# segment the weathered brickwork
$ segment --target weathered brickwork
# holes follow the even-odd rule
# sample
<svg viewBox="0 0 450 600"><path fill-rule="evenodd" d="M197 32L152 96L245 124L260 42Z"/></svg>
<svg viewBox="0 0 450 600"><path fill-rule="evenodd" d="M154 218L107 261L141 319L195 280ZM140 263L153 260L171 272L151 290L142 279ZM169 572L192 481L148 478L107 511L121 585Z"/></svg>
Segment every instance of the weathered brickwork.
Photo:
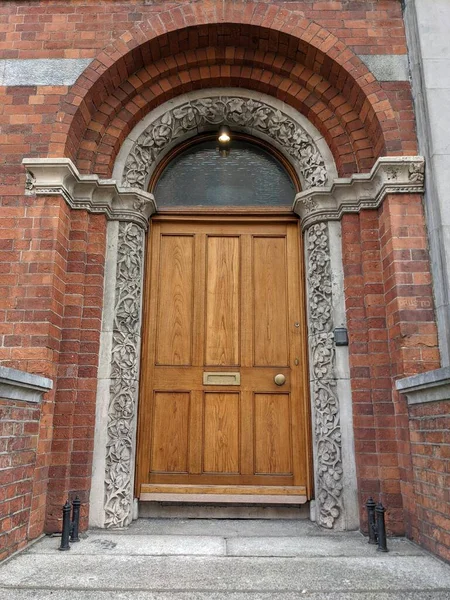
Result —
<svg viewBox="0 0 450 600"><path fill-rule="evenodd" d="M414 485L413 489L415 509L409 534L416 541L445 560L450 561L450 407L450 401L443 401L419 405L411 405L409 411L411 430L411 459L414 478Z"/></svg>
<svg viewBox="0 0 450 600"><path fill-rule="evenodd" d="M9 554L23 547L27 542L33 494L33 475L36 462L36 455L38 440L40 411L38 406L18 401L4 400L0 398L0 560L4 558Z"/></svg>
<svg viewBox="0 0 450 600"><path fill-rule="evenodd" d="M440 367L434 315L427 242L421 198L415 195L391 196L386 199L379 211L364 211L359 215L351 215L343 217L343 241L345 285L348 325L350 337L350 360L361 518L365 519L363 505L369 495L380 498L388 508L388 528L393 533L403 533L414 513L410 456L408 416L405 399L393 390L394 379Z"/></svg>
<svg viewBox="0 0 450 600"><path fill-rule="evenodd" d="M1 444L22 443L15 451L33 461L14 469L14 481L0 489L0 501L19 506L16 521L0 520L0 535L7 536L9 552L43 532L59 530L60 507L68 496L81 495L83 523L86 527L92 464L96 390L106 245L106 217L70 210L62 197L24 196L25 176L21 163L23 157L70 157L81 172L110 177L120 146L132 129L151 109L185 92L210 87L241 87L269 94L297 109L317 127L331 148L340 177L368 171L380 155L416 155L417 146L410 85L408 81L378 81L357 55L403 55L407 52L400 0L291 1L287 2L200 0L194 2L85 0L0 1L0 59L81 58L93 60L73 86L25 85L0 88L0 364L45 375L55 381L55 389L27 420L24 413L17 421L18 442L0 436L0 461L4 455ZM426 438L437 414L411 409L412 429L410 444L407 405L392 389L395 379L439 366L424 215L420 196L392 195L377 209L343 217L342 232L356 454L360 505L372 494L388 506L388 531L407 534L448 559L449 546L443 508L449 497L440 498L437 484L426 479L443 464L422 462L444 460L437 445L449 441ZM445 406L437 404L427 410L447 414ZM21 411L20 407L0 405L0 410ZM432 526L442 533L431 535Z"/></svg>

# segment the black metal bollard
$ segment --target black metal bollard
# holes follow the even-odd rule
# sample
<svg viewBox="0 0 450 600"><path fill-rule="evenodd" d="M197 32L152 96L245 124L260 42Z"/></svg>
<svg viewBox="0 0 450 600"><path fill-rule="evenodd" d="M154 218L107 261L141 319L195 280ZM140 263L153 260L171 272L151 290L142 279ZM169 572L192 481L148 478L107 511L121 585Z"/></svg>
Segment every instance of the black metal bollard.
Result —
<svg viewBox="0 0 450 600"><path fill-rule="evenodd" d="M63 551L70 550L69 538L70 534L71 525L70 520L71 506L68 499L63 507L63 516L62 531L61 542L59 550Z"/></svg>
<svg viewBox="0 0 450 600"><path fill-rule="evenodd" d="M72 516L70 542L80 542L79 533L79 526L80 510L81 502L78 496L72 501Z"/></svg>
<svg viewBox="0 0 450 600"><path fill-rule="evenodd" d="M376 523L378 535L378 546L377 551L384 552L388 552L387 545L385 523L385 514L386 510L380 502L377 505L375 509L376 517Z"/></svg>
<svg viewBox="0 0 450 600"><path fill-rule="evenodd" d="M368 518L368 529L369 537L368 544L377 544L377 534L375 516L375 510L376 504L372 497L369 497L366 503L366 506Z"/></svg>

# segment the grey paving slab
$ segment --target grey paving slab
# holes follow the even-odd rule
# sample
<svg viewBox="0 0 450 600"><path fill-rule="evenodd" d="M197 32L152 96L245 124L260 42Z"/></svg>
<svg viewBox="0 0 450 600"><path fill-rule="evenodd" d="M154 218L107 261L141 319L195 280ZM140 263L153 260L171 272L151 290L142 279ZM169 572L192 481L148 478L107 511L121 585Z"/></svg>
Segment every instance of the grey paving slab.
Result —
<svg viewBox="0 0 450 600"><path fill-rule="evenodd" d="M246 538L235 537L227 540L227 555L238 556L294 557L298 556L309 557L327 557L352 556L373 557L377 550L367 543L367 539L362 536L309 536L307 537L283 537L261 538L256 537ZM418 547L404 539L390 539L388 544L391 557L396 556L422 556L422 552Z"/></svg>
<svg viewBox="0 0 450 600"><path fill-rule="evenodd" d="M49 590L84 590L161 592L165 591L232 592L321 592L382 592L445 591L450 595L450 568L429 556L392 556L379 553L372 557L306 558L274 558L196 557L115 556L71 555L67 552L58 555L28 553L20 555L0 569L0 588L23 588Z"/></svg>
<svg viewBox="0 0 450 600"><path fill-rule="evenodd" d="M106 535L182 535L219 536L223 537L240 536L246 537L255 536L261 537L286 536L331 535L308 520L256 520L222 519L218 520L210 519L139 519L131 524L128 528L119 530L100 530ZM356 532L331 534L332 535L361 535Z"/></svg>
<svg viewBox="0 0 450 600"><path fill-rule="evenodd" d="M89 533L87 537L78 543L71 544L71 554L104 556L106 561L107 556L118 555L136 556L141 555L226 555L226 542L224 538L219 537L162 535L146 536L142 535L110 536L99 533ZM32 554L53 554L60 555L58 548L61 538L51 537L46 537L38 544L33 545L28 552Z"/></svg>
<svg viewBox="0 0 450 600"><path fill-rule="evenodd" d="M274 592L172 592L107 591L59 590L57 594L57 600L297 600L305 598L311 600L449 600L448 591L438 592L354 592L346 592L342 593L330 592ZM0 588L0 600L55 600L55 590L4 590L4 596Z"/></svg>

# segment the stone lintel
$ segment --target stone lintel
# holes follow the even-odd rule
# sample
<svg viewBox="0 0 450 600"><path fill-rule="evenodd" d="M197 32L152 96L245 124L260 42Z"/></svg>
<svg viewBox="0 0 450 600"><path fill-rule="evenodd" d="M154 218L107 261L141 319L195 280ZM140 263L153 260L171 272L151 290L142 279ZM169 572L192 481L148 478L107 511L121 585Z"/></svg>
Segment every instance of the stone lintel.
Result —
<svg viewBox="0 0 450 600"><path fill-rule="evenodd" d="M358 213L364 209L375 209L379 207L388 193L424 193L424 159L420 156L393 157L381 157L376 162L370 173L352 175L350 178L339 178L334 180L331 186L311 188L298 194L295 199L293 209L301 218L303 230L315 223L334 220L340 220L344 213Z"/></svg>
<svg viewBox="0 0 450 600"><path fill-rule="evenodd" d="M401 379L396 382L396 389L400 392L406 395L408 404L416 404L446 400L450 400L450 367L446 367L430 371Z"/></svg>
<svg viewBox="0 0 450 600"><path fill-rule="evenodd" d="M53 381L42 376L33 374L23 371L3 366L0 366L0 399L18 400L36 403L40 402L44 393L53 388Z"/></svg>
<svg viewBox="0 0 450 600"><path fill-rule="evenodd" d="M114 179L102 179L95 175L81 175L71 160L67 158L24 158L22 162L26 169L26 177L25 194L30 195L62 195L70 207L74 209L84 209L91 213L104 214L110 220L132 222L147 230L149 217L156 211L156 207L153 195L137 188L119 186Z"/></svg>

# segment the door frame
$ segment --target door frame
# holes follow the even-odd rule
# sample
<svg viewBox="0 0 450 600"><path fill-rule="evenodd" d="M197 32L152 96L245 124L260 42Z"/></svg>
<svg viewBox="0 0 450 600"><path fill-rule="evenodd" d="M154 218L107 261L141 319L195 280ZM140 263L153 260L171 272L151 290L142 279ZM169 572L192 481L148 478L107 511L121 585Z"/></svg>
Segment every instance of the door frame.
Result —
<svg viewBox="0 0 450 600"><path fill-rule="evenodd" d="M143 314L148 314L151 294L152 258L151 254L152 238L152 222L191 223L209 223L213 224L230 223L260 223L281 222L295 224L297 229L298 263L298 295L301 325L304 333L301 343L302 397L301 414L305 423L306 473L306 500L311 501L314 491L312 437L311 424L311 409L309 387L309 362L307 342L306 287L302 233L298 216L291 211L273 208L255 209L226 207L211 209L171 209L160 212L152 216L145 246L146 258L143 288ZM206 489L202 495L191 495L188 485L183 495L170 493L170 486L161 484L162 493L147 494L141 492L141 484L137 475L139 467L138 460L143 434L141 399L145 390L151 390L152 386L146 377L146 369L142 366L148 351L149 338L147 334L148 320L143 320L142 329L141 362L137 416L136 457L134 485L134 495L142 501L167 501L188 502L201 502L207 503L212 501L237 503L298 504L300 496L291 494L283 486L275 488L273 494L258 492L258 486L249 486L244 495L220 494L215 495L213 489ZM231 486L217 486L225 488ZM301 504L305 501L302 497Z"/></svg>
<svg viewBox="0 0 450 600"><path fill-rule="evenodd" d="M338 530L358 528L359 519L348 348L335 346L334 327L346 327L341 223L342 212L358 212L362 207L375 208L380 205L386 185L401 185L403 191L416 184L408 183L408 168L414 157L402 163L402 182L393 184L387 174L391 168L379 163L384 176L379 179L368 175L359 186L360 179L341 181L338 187L331 185L338 175L331 150L315 126L296 110L273 97L242 88L223 87L198 90L184 94L162 104L147 114L126 137L116 158L113 175L117 182L112 201L114 210L108 208L107 245L98 377L92 483L90 497L90 524L97 527L125 527L137 516L137 503L133 496L137 400L138 392L141 313L145 234L150 214L156 210L153 197L145 191L154 168L164 155L183 140L206 131L216 130L218 122L263 139L281 151L294 167L304 191L296 197L292 211L300 215L303 232L307 295L308 344L309 352L315 499L311 506L311 517L322 527ZM278 116L273 122L255 121L255 104L267 115ZM164 143L160 144L162 122L172 124L164 129ZM187 112L197 115L193 122L181 117ZM388 159L398 169L400 158ZM365 189L355 196L354 185ZM87 206L83 195L82 208ZM360 197L369 198L361 203Z"/></svg>

